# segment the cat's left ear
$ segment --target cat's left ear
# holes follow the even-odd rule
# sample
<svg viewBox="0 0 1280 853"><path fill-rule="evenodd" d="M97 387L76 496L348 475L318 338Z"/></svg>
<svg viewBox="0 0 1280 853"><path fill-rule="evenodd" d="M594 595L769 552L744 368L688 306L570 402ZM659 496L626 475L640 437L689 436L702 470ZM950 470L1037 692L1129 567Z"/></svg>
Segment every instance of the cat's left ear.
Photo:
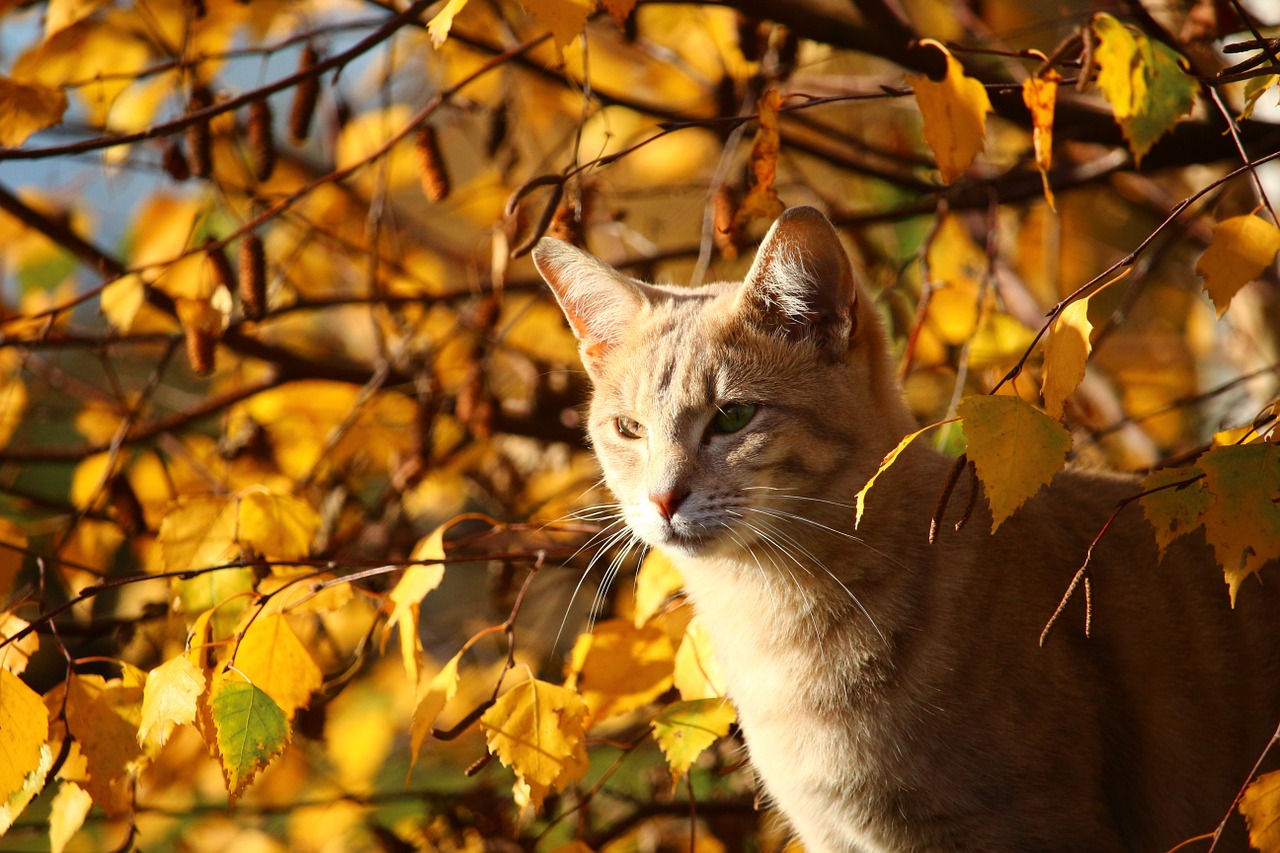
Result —
<svg viewBox="0 0 1280 853"><path fill-rule="evenodd" d="M855 328L857 290L851 265L835 228L821 212L811 207L795 207L784 212L765 237L744 282L737 301L738 309L768 330L796 340L811 339L837 359L843 357Z"/></svg>
<svg viewBox="0 0 1280 853"><path fill-rule="evenodd" d="M544 236L531 253L535 266L553 291L578 340L584 365L590 369L622 340L629 324L637 314L644 300L640 285L607 264L565 242Z"/></svg>

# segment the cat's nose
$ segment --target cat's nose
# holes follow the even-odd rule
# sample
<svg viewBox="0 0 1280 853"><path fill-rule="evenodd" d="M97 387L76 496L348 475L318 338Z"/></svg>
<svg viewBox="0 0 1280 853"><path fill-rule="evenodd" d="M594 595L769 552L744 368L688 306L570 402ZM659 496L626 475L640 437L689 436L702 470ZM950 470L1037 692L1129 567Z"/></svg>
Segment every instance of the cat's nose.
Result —
<svg viewBox="0 0 1280 853"><path fill-rule="evenodd" d="M670 520L688 495L688 489L678 489L660 492L651 492L648 499L655 505L663 519Z"/></svg>

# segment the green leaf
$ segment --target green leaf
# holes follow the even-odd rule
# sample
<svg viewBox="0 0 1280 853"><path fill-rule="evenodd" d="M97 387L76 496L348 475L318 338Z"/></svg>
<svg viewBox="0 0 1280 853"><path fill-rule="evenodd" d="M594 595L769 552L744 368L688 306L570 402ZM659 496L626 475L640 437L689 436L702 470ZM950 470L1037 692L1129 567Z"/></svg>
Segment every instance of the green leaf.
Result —
<svg viewBox="0 0 1280 853"><path fill-rule="evenodd" d="M1140 501L1145 517L1154 529L1156 540L1161 556L1174 539L1201 526L1203 514L1213 502L1213 497L1205 487L1203 479L1194 479L1202 473L1200 469L1192 467L1171 467L1154 471L1143 480L1143 491L1162 489L1142 497ZM1179 483L1186 484L1175 487Z"/></svg>
<svg viewBox="0 0 1280 853"><path fill-rule="evenodd" d="M1280 557L1280 509L1275 502L1280 493L1280 447L1268 444L1216 447L1199 459L1198 466L1205 474L1205 484L1216 499L1203 515L1206 535L1224 572L1233 601L1242 581L1270 561Z"/></svg>
<svg viewBox="0 0 1280 853"><path fill-rule="evenodd" d="M1151 40L1141 33L1128 27L1110 15L1098 14L1093 21L1093 30L1101 42L1095 53L1098 66L1098 85L1111 108L1138 164L1152 145L1192 109L1199 84L1182 70L1180 54L1162 43Z"/></svg>
<svg viewBox="0 0 1280 853"><path fill-rule="evenodd" d="M225 679L215 689L211 701L211 711L217 734L217 744L222 757L224 777L232 804L262 768L284 750L290 738L290 730L285 713L269 695L248 682Z"/></svg>
<svg viewBox="0 0 1280 853"><path fill-rule="evenodd" d="M968 444L967 453L974 464L991 508L993 532L1017 509L1052 479L1063 466L1071 443L1070 434L1062 425L1016 396L982 396L965 397L958 406Z"/></svg>
<svg viewBox="0 0 1280 853"><path fill-rule="evenodd" d="M666 757L675 779L684 775L703 751L718 739L726 735L736 719L736 712L732 704L721 697L675 702L668 706L654 719L652 726L654 737Z"/></svg>

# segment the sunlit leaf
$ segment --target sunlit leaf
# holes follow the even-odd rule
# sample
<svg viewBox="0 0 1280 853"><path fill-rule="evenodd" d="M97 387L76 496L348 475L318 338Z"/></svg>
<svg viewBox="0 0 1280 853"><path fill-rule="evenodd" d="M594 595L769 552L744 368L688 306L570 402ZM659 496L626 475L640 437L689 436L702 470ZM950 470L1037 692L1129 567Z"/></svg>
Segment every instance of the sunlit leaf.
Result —
<svg viewBox="0 0 1280 853"><path fill-rule="evenodd" d="M726 699L709 698L700 700L676 702L663 709L652 723L654 737L663 751L674 778L678 779L686 773L700 754L716 740L728 733L730 727L736 720L736 710Z"/></svg>
<svg viewBox="0 0 1280 853"><path fill-rule="evenodd" d="M41 748L47 739L49 729L47 712L41 698L13 673L6 669L0 669L0 803L23 788L27 775L39 768Z"/></svg>
<svg viewBox="0 0 1280 853"><path fill-rule="evenodd" d="M35 82L23 82L0 76L0 146L18 147L33 133L59 123L68 107L65 94L60 91Z"/></svg>
<svg viewBox="0 0 1280 853"><path fill-rule="evenodd" d="M907 82L912 86L924 123L923 133L926 141L934 152L944 182L951 183L965 172L985 146L985 118L992 110L990 100L981 82L965 75L959 62L938 42L927 39L920 43L931 45L946 56L946 75L937 83L925 75L908 75Z"/></svg>
<svg viewBox="0 0 1280 853"><path fill-rule="evenodd" d="M54 753L47 743L39 748L39 764L24 775L21 787L0 802L0 836L4 835L11 827L16 819L43 789L49 772L54 762ZM4 706L0 697L0 709ZM0 744L4 737L0 734ZM0 714L5 713L1 709Z"/></svg>
<svg viewBox="0 0 1280 853"><path fill-rule="evenodd" d="M587 704L577 692L544 681L527 680L506 691L480 719L491 752L521 777L537 785L550 786L560 777L584 736L589 713Z"/></svg>
<svg viewBox="0 0 1280 853"><path fill-rule="evenodd" d="M434 47L438 48L444 43L452 26L454 18L467 4L467 0L449 0L428 22L427 29Z"/></svg>
<svg viewBox="0 0 1280 853"><path fill-rule="evenodd" d="M1238 810L1246 818L1251 846L1262 853L1277 853L1280 849L1280 770L1261 775L1249 784L1239 802Z"/></svg>
<svg viewBox="0 0 1280 853"><path fill-rule="evenodd" d="M267 693L237 677L227 676L215 682L210 702L228 795L232 804L262 769L284 750L291 736L288 719L285 713Z"/></svg>
<svg viewBox="0 0 1280 853"><path fill-rule="evenodd" d="M1275 503L1280 496L1280 446L1268 444L1251 444L1232 447L1214 447L1197 461L1197 467L1205 473L1205 486L1215 499L1202 515L1206 535L1224 572L1234 602L1238 590L1248 576L1257 572L1268 562L1280 557L1280 507Z"/></svg>
<svg viewBox="0 0 1280 853"><path fill-rule="evenodd" d="M576 687L591 710L593 720L597 722L639 708L655 699L672 686L675 651L669 638L659 625L650 625L637 628L630 620L613 619L597 623L592 630L579 636L571 652L569 667L573 677L568 686Z"/></svg>
<svg viewBox="0 0 1280 853"><path fill-rule="evenodd" d="M0 448L7 444L15 431L21 424L26 413L28 401L28 393L27 388L20 376L16 374L0 375Z"/></svg>
<svg viewBox="0 0 1280 853"><path fill-rule="evenodd" d="M143 755L136 738L143 692L142 686L128 686L120 679L105 680L102 676L72 674L67 681L66 721L68 729L78 743L86 761L88 776L86 787L95 802L110 815L118 815L129 807L128 778L135 763Z"/></svg>
<svg viewBox="0 0 1280 853"><path fill-rule="evenodd" d="M584 30L588 17L595 7L595 0L522 0L522 5L533 13L541 25L551 30L558 55L562 55L564 48Z"/></svg>
<svg viewBox="0 0 1280 853"><path fill-rule="evenodd" d="M664 608L670 598L684 586L684 579L668 558L657 550L651 550L645 556L636 576L633 624L638 628L646 624Z"/></svg>
<svg viewBox="0 0 1280 853"><path fill-rule="evenodd" d="M92 805L92 798L88 791L77 784L64 781L60 786L50 805L49 825L50 853L62 853L70 841L80 829Z"/></svg>
<svg viewBox="0 0 1280 853"><path fill-rule="evenodd" d="M1033 128L1033 142L1036 165L1042 177L1045 198L1049 205L1056 210L1054 198L1049 182L1049 173L1052 163L1052 148L1055 104L1057 89L1062 78L1052 68L1040 76L1027 77L1023 82L1022 89L1023 102L1031 112Z"/></svg>
<svg viewBox="0 0 1280 853"><path fill-rule="evenodd" d="M1145 517L1154 529L1156 540L1161 556L1174 539L1199 527L1201 523L1201 517L1214 500L1213 496L1206 488L1200 469L1192 467L1167 467L1153 472L1143 480L1143 491L1160 489L1142 497L1140 501Z"/></svg>
<svg viewBox="0 0 1280 853"><path fill-rule="evenodd" d="M418 616L422 599L441 584L444 574L444 563L426 563L407 567L387 598L392 611L382 631L382 643L385 644L392 630L399 629L405 668L416 684L420 646L417 640ZM445 556L443 545L443 537L446 525L442 525L418 542L410 556L413 561L443 560Z"/></svg>
<svg viewBox="0 0 1280 853"><path fill-rule="evenodd" d="M1245 105L1238 119L1242 121L1249 118L1261 96L1270 90L1280 82L1280 75L1271 74L1251 78L1246 82L1244 91Z"/></svg>
<svg viewBox="0 0 1280 853"><path fill-rule="evenodd" d="M446 705L457 694L458 684L458 667L462 652L459 652L427 682L427 686L419 698L413 714L410 732L410 771L417 760L422 746L434 726L435 722Z"/></svg>
<svg viewBox="0 0 1280 853"><path fill-rule="evenodd" d="M307 704L312 694L321 686L323 675L310 653L290 626L285 616L277 613L256 618L245 632L234 661L235 667L252 683L270 696L291 721L297 710Z"/></svg>
<svg viewBox="0 0 1280 853"><path fill-rule="evenodd" d="M1094 16L1092 27L1100 42L1095 52L1098 69L1098 86L1109 103L1135 158L1139 163L1155 142L1172 128L1180 118L1191 110L1199 84L1182 70L1180 57L1173 49L1127 26L1107 13Z"/></svg>
<svg viewBox="0 0 1280 853"><path fill-rule="evenodd" d="M1225 313L1233 297L1243 286L1261 275L1272 262L1280 248L1280 228L1258 216L1242 215L1223 220L1215 224L1210 245L1196 263L1195 270L1204 280L1204 288L1213 300L1219 318Z"/></svg>
<svg viewBox="0 0 1280 853"><path fill-rule="evenodd" d="M1080 299L1067 306L1053 323L1044 347L1044 367L1042 387L1046 413L1053 418L1061 418L1066 399L1071 395L1084 377L1087 360L1091 351L1091 340L1092 326L1088 318L1089 299Z"/></svg>
<svg viewBox="0 0 1280 853"><path fill-rule="evenodd" d="M29 544L26 534L14 523L7 519L0 518L0 607L6 606L15 590L18 576L22 569L25 559L25 552Z"/></svg>
<svg viewBox="0 0 1280 853"><path fill-rule="evenodd" d="M855 528L859 525L865 510L866 498L880 476L894 464L901 454L921 434L943 424L938 423L928 425L905 436L882 460L878 468L856 495L855 502ZM954 422L953 419L942 423Z"/></svg>
<svg viewBox="0 0 1280 853"><path fill-rule="evenodd" d="M974 464L991 509L993 532L1028 499L1046 485L1063 467L1071 442L1070 433L1059 423L1016 396L966 396L958 406L967 443L967 454Z"/></svg>
<svg viewBox="0 0 1280 853"><path fill-rule="evenodd" d="M688 625L676 654L673 682L684 701L725 697L727 693L727 684L721 668L715 656L709 633L699 619L695 617Z"/></svg>
<svg viewBox="0 0 1280 853"><path fill-rule="evenodd" d="M30 657L37 652L40 640L38 632L32 631L21 639L7 644L0 652L0 667L18 676L25 670ZM7 613L0 611L0 641L5 641L28 628L30 623L11 612Z"/></svg>
<svg viewBox="0 0 1280 853"><path fill-rule="evenodd" d="M152 755L163 746L176 726L193 723L196 717L198 700L206 688L206 680L203 672L183 653L152 669L148 674L144 689L140 723L137 733L137 742Z"/></svg>
<svg viewBox="0 0 1280 853"><path fill-rule="evenodd" d="M300 558L308 554L321 523L320 515L305 499L254 489L241 494L238 503L239 540L258 554L269 559L283 561Z"/></svg>

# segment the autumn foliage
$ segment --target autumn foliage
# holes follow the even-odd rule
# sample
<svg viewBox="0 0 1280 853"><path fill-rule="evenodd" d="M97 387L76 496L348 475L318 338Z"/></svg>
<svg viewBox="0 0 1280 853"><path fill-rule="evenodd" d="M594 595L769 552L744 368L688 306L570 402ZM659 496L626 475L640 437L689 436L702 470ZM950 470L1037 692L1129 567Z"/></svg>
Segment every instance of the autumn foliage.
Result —
<svg viewBox="0 0 1280 853"><path fill-rule="evenodd" d="M333 0L0 0L0 825L5 849L569 850L784 849L786 837L758 808L713 650L663 557L631 551L608 511L576 412L586 393L573 338L526 257L544 233L574 242L638 276L693 282L740 277L763 230L787 205L819 204L846 233L895 340L904 387L924 427L905 441L931 441L957 459L953 475L981 480L997 527L1071 460L1142 473L1143 495L1115 512L1143 513L1161 546L1192 532L1210 542L1232 597L1274 572L1280 553L1280 297L1276 279L1279 41L1235 1L1108 5L930 0L636 5L635 0ZM1280 776L1242 782L1240 802L1259 850L1280 850ZM876 501L874 478L855 501Z"/></svg>

